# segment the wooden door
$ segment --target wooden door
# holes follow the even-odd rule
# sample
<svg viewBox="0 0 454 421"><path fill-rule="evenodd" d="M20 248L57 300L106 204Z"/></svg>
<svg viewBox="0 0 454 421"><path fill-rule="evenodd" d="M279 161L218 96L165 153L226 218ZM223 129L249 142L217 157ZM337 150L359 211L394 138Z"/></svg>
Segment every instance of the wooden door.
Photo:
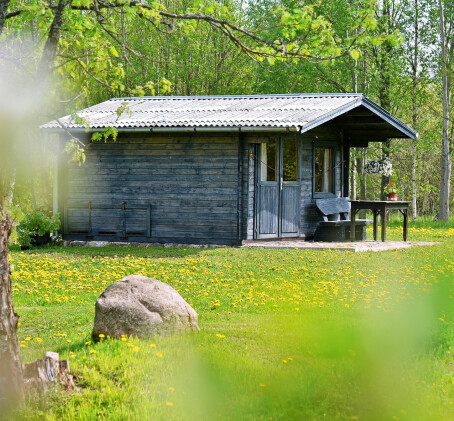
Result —
<svg viewBox="0 0 454 421"><path fill-rule="evenodd" d="M299 233L299 194L300 188L298 178L298 141L295 137L286 139L275 139L267 143L260 144L256 187L257 191L256 224L255 238L259 239L289 237L296 237Z"/></svg>

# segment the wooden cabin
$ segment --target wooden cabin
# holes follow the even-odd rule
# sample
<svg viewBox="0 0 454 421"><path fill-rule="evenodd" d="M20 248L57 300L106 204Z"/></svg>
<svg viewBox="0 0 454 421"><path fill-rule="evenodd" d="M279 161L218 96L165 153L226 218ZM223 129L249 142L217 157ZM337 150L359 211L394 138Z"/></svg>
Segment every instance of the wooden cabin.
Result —
<svg viewBox="0 0 454 421"><path fill-rule="evenodd" d="M391 138L415 138L417 132L361 94L293 94L286 95L115 98L76 113L90 123L88 130L68 116L41 126L46 135L58 134L62 147L69 138L68 132L86 142L86 161L82 166L69 162L69 156L62 153L56 171L54 193L54 211L62 215L62 234L64 239L162 243L240 245L244 240L291 238L308 239L312 237L319 221L314 204L316 198L349 197L349 148L366 147L369 142L381 142ZM118 131L117 141L91 142L91 134L107 127L115 127Z"/></svg>

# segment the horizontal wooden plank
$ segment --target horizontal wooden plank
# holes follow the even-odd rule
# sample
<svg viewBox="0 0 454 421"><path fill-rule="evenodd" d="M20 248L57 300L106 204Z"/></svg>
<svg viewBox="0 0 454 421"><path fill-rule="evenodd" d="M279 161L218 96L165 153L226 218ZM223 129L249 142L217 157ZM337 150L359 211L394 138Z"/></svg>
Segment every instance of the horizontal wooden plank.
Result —
<svg viewBox="0 0 454 421"><path fill-rule="evenodd" d="M228 175L237 175L237 169L235 165L219 167L205 166L200 166L188 165L184 167L179 167L170 165L166 166L156 166L153 162L149 165L136 167L118 167L114 172L107 168L99 166L85 166L81 168L71 168L69 171L69 179L82 176L98 178L109 177L131 176L148 177L154 176L161 177L184 177L193 176L200 177L216 175L220 177Z"/></svg>
<svg viewBox="0 0 454 421"><path fill-rule="evenodd" d="M206 209L225 208L232 206L236 206L236 198L229 197L227 200L205 200L189 199L179 196L175 199L171 198L167 199L160 198L159 201L155 201L148 199L143 200L138 198L132 198L126 202L128 207L152 205L152 209L161 209L160 206L162 206L165 212L168 208L172 209L178 207L195 208L193 209L202 208ZM93 206L104 205L107 203L120 206L123 202L122 198L108 197L108 200L102 202L102 198L98 196L93 200L91 200ZM67 201L67 207L76 206L88 206L88 199L79 200L74 197Z"/></svg>
<svg viewBox="0 0 454 421"><path fill-rule="evenodd" d="M69 180L68 185L70 189L74 189L74 191L88 190L93 191L101 189L116 188L123 189L138 188L143 190L146 189L179 189L179 191L182 189L197 189L214 188L214 186L220 186L215 188L232 189L236 190L237 184L236 180L196 180L171 180L167 179L163 180L142 180L135 178L126 178L117 179L91 180L87 178L80 178Z"/></svg>
<svg viewBox="0 0 454 421"><path fill-rule="evenodd" d="M114 144L107 146L104 144L93 144L88 147L87 153L100 154L113 154L124 153L133 154L164 151L176 151L180 150L195 151L205 150L210 151L218 151L223 150L238 154L237 144L230 142L208 143L192 143L186 142L186 143L169 142L167 143L154 143L132 144Z"/></svg>
<svg viewBox="0 0 454 421"><path fill-rule="evenodd" d="M195 144L200 143L238 143L238 134L222 134L220 133L215 135L211 134L183 134L173 133L165 136L161 135L153 134L153 136L147 136L143 133L136 133L134 137L127 133L120 133L116 141L114 142L110 141L106 144L102 143L93 143L90 145L107 145L107 147L114 147L118 145L125 145L152 144L181 143L191 143Z"/></svg>
<svg viewBox="0 0 454 421"><path fill-rule="evenodd" d="M114 153L110 151L95 151L87 152L86 155L87 159L109 160L112 159L134 159L139 157L143 160L148 159L152 159L155 157L171 157L177 160L179 157L204 158L217 157L234 158L238 159L236 151L229 149L215 149L197 148L199 149L156 150L152 149L138 152L139 151L118 151Z"/></svg>
<svg viewBox="0 0 454 421"><path fill-rule="evenodd" d="M196 231L176 230L177 229L170 230L166 230L162 229L158 230L152 228L152 238L156 239L159 238L167 238L169 243L171 238L174 241L179 242L179 239L211 239L219 241L222 245L222 239L232 239L236 238L237 232L236 226L229 231L225 230L219 231L211 231L200 229Z"/></svg>
<svg viewBox="0 0 454 421"><path fill-rule="evenodd" d="M232 246L239 245L238 239L234 237L230 238L221 238L217 237L209 238L173 237L138 237L130 236L125 239L118 235L112 235L106 236L100 235L96 235L90 238L90 241L120 241L160 243L163 244L167 243L184 244L201 244L224 245ZM87 239L86 235L74 234L65 234L63 237L64 240L73 240L86 241Z"/></svg>
<svg viewBox="0 0 454 421"><path fill-rule="evenodd" d="M132 187L114 187L92 186L89 189L83 186L70 186L69 191L70 195L76 197L79 192L79 197L89 196L97 195L107 197L114 195L114 197L120 197L124 199L133 196L140 195L144 198L149 197L159 201L162 198L174 198L183 197L187 198L191 197L195 200L209 197L213 200L223 200L220 198L228 198L232 196L236 196L236 189L232 187L214 187L202 186L195 188L187 188L175 187L167 189L164 185L162 188L152 188L144 186Z"/></svg>

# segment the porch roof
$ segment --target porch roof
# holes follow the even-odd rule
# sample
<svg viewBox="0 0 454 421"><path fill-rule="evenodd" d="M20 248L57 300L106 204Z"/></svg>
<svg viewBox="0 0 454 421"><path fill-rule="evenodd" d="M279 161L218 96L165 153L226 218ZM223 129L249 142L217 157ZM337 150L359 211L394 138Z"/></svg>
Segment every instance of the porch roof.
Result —
<svg viewBox="0 0 454 421"><path fill-rule="evenodd" d="M177 130L212 131L269 131L284 130L303 133L323 124L344 129L344 135L352 144L373 141L383 141L390 138L414 138L418 135L413 129L362 94L278 94L274 95L230 96L171 96L114 98L80 111L76 114L84 120L92 132L108 127L114 127L122 131L173 131ZM84 123L77 122L69 115L45 124L41 128L59 131L63 129L62 125L69 130L85 130ZM119 109L124 111L118 115Z"/></svg>

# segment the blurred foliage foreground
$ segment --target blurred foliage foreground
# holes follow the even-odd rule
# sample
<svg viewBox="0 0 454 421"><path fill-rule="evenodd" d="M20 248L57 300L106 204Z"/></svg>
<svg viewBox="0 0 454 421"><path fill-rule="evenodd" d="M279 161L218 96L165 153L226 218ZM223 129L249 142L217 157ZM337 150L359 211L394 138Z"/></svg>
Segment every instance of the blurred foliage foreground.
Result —
<svg viewBox="0 0 454 421"><path fill-rule="evenodd" d="M358 253L334 251L229 249L126 249L122 248L84 249L57 248L11 253L14 302L21 319L19 331L23 359L27 361L41 357L44 351L53 350L68 358L82 390L71 396L56 391L43 398L35 397L13 415L11 419L82 420L322 420L454 420L454 360L451 353L453 344L454 230L435 225L410 229L410 239L435 240L441 244L395 251ZM173 286L198 311L201 333L175 337L157 337L146 341L125 337L118 341L107 338L97 345L90 338L96 298L107 286L129 274L140 274L156 278ZM390 228L389 237L400 237L399 228Z"/></svg>

